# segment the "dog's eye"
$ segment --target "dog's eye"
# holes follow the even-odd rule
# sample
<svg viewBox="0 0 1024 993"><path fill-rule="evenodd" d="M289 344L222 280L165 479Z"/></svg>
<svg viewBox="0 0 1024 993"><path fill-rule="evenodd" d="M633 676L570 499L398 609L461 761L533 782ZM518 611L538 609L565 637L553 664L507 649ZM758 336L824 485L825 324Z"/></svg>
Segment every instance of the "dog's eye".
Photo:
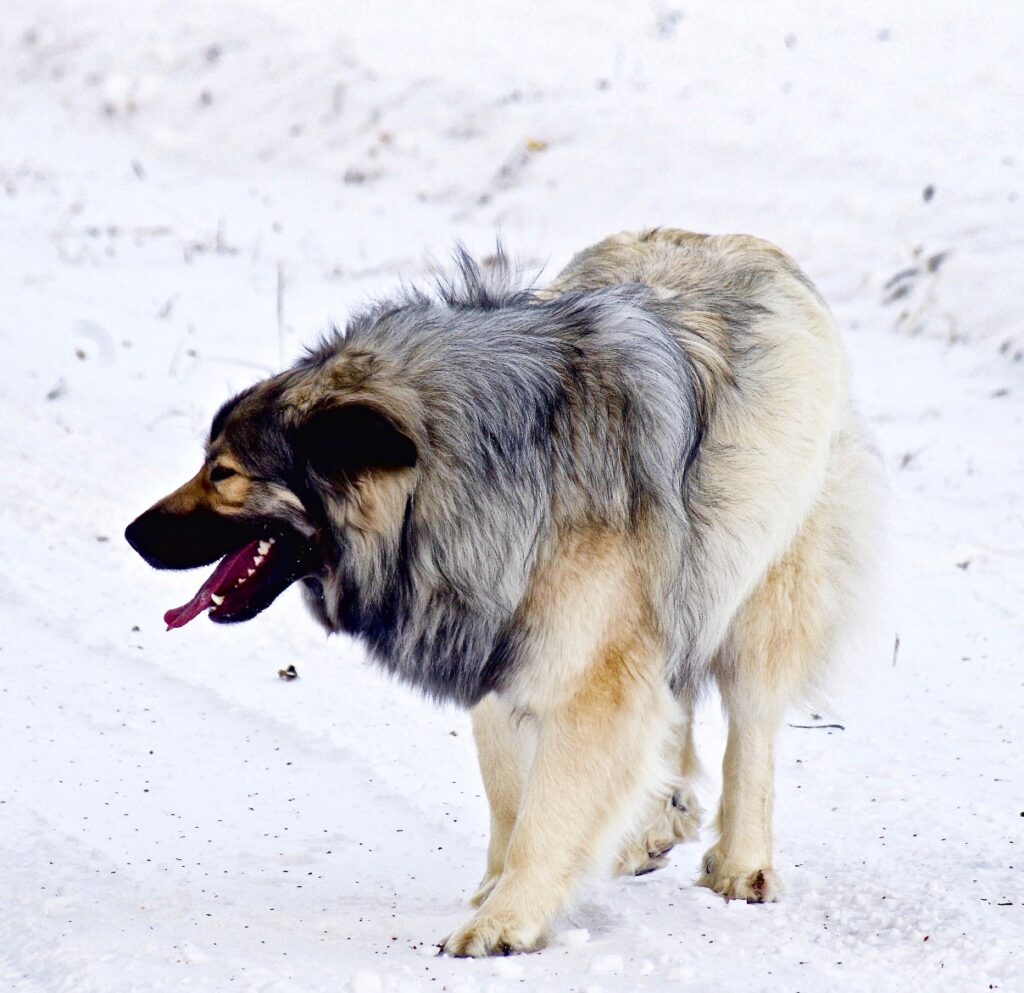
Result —
<svg viewBox="0 0 1024 993"><path fill-rule="evenodd" d="M237 475L236 471L225 466L221 465L215 465L210 472L210 478L212 482L217 483Z"/></svg>

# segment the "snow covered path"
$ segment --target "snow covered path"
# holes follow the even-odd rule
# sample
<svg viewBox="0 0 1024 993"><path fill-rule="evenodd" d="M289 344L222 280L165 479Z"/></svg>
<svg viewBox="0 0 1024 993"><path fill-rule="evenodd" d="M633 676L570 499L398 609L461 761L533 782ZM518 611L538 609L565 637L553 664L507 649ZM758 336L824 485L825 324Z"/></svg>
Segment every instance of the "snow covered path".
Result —
<svg viewBox="0 0 1024 993"><path fill-rule="evenodd" d="M305 3L165 4L115 5L9 0L0 29L0 480L0 733L0 985L18 991L492 991L1012 991L1024 989L1024 396L1021 317L1024 16L1013 3L990 5L984 23L964 4L841 12L788 3L754 17L741 4L639 5L563 0L522 16L491 0L473 5L386 4L356 12ZM194 578L149 572L120 539L125 522L192 470L208 420L225 395L289 360L332 319L445 254L455 237L486 250L497 229L525 260L555 271L575 249L608 232L659 223L762 234L791 251L823 289L850 344L858 394L886 455L892 491L892 560L883 616L823 722L796 712L792 724L843 723L845 731L784 728L779 747L777 861L788 891L777 906L728 905L691 883L702 847L677 849L670 869L642 879L595 884L543 954L475 963L435 958L432 944L457 925L484 863L486 815L465 715L432 709L365 666L355 645L323 639L291 593L249 626L162 632L161 611L189 595ZM700 716L707 808L715 801L722 729L713 700Z"/></svg>

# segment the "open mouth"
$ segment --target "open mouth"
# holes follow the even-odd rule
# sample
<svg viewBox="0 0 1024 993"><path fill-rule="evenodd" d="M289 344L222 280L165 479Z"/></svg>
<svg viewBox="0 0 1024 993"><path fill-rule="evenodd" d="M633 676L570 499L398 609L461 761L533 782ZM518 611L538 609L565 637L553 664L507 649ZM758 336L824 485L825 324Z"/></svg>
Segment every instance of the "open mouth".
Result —
<svg viewBox="0 0 1024 993"><path fill-rule="evenodd" d="M291 584L311 571L316 556L313 547L307 540L287 534L253 540L238 550L225 556L189 602L182 606L167 611L163 617L168 629L180 628L208 609L210 619L223 624L248 620L265 609Z"/></svg>

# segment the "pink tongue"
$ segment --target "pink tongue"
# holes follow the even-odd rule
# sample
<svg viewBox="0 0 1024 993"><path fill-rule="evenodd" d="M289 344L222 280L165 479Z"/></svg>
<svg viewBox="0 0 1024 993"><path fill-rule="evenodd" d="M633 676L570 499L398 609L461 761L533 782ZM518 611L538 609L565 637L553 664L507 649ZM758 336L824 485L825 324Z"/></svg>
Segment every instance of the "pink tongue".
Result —
<svg viewBox="0 0 1024 993"><path fill-rule="evenodd" d="M168 630L183 626L212 605L212 595L224 595L234 584L237 579L248 575L248 569L252 567L254 558L258 551L259 539L248 544L238 551L227 556L221 561L213 573L200 588L191 601L181 607L168 610L163 617Z"/></svg>

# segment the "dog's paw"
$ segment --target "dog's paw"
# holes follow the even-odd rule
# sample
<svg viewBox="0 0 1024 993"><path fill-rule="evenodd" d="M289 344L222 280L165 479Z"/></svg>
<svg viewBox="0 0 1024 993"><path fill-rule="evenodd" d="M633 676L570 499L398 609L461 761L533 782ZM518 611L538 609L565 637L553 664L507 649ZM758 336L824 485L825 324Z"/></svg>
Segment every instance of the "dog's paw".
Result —
<svg viewBox="0 0 1024 993"><path fill-rule="evenodd" d="M644 831L626 843L619 855L615 871L620 875L644 875L668 865L667 853L678 843L695 840L699 837L702 813L694 792L685 784L681 784L660 805Z"/></svg>
<svg viewBox="0 0 1024 993"><path fill-rule="evenodd" d="M440 949L443 954L459 957L480 957L512 954L535 951L543 946L545 936L542 929L495 914L479 913L441 943Z"/></svg>
<svg viewBox="0 0 1024 993"><path fill-rule="evenodd" d="M778 901L782 891L781 880L771 867L752 869L742 868L730 865L727 861L721 861L714 847L705 855L703 863L703 875L697 880L698 885L706 887L723 896L727 900L739 899L751 903L768 903Z"/></svg>

